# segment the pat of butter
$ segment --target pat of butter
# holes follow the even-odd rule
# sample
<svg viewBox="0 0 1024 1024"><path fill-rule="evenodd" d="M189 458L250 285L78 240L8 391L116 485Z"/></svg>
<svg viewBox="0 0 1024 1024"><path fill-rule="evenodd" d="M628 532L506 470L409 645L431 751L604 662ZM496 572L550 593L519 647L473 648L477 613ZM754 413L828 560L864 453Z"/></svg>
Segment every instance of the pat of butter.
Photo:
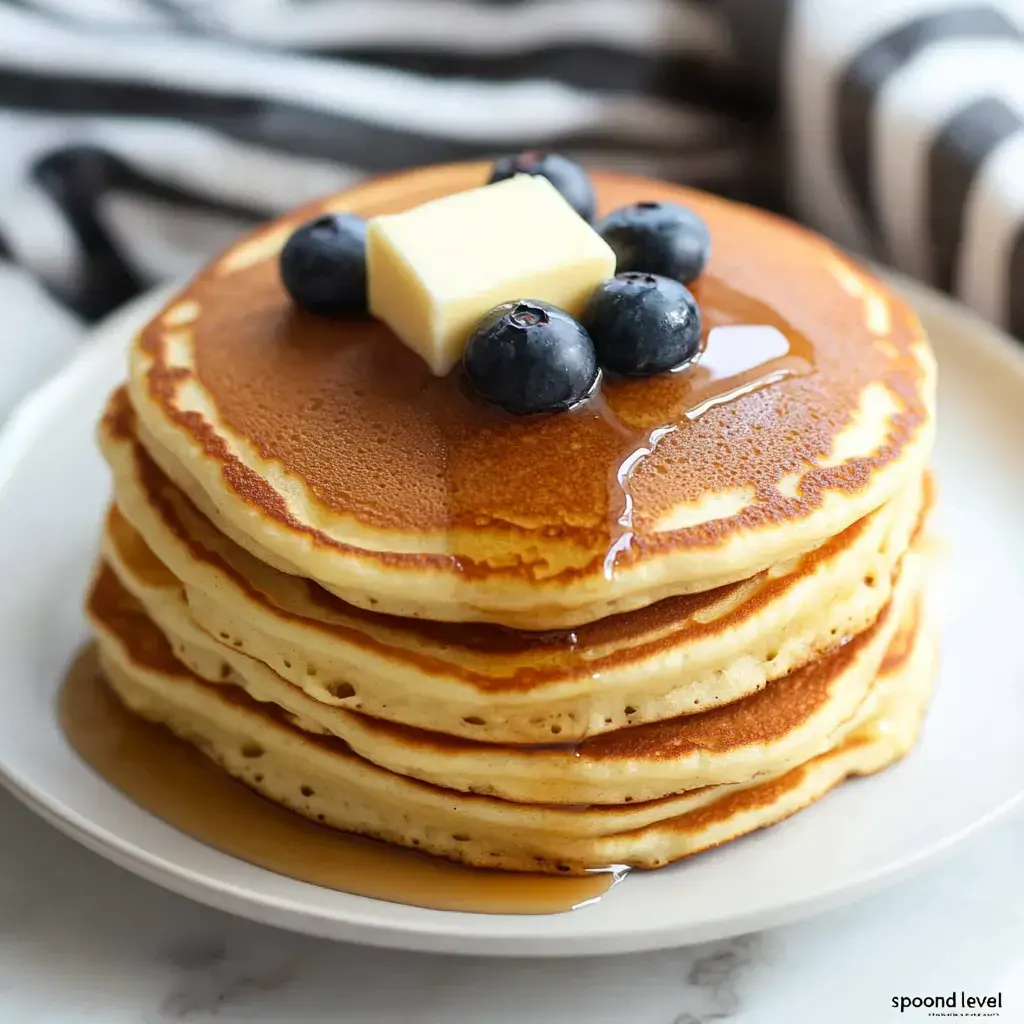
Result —
<svg viewBox="0 0 1024 1024"><path fill-rule="evenodd" d="M373 315L387 324L407 346L420 355L436 376L446 375L460 359L470 330L481 316L500 303L520 299L544 300L579 316L595 286L615 273L615 255L609 246L570 206L550 182L541 177L521 175L505 181L431 201L403 213L373 218L368 223L367 250L369 308Z"/></svg>

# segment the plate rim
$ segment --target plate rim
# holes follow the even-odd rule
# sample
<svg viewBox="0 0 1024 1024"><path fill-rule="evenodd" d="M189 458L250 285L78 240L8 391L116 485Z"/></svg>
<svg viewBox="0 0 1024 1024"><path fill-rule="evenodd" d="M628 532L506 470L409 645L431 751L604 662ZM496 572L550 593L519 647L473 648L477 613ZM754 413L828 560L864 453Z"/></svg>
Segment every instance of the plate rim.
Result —
<svg viewBox="0 0 1024 1024"><path fill-rule="evenodd" d="M479 926L492 916L408 908L408 919L387 922L373 916L372 905L383 902L362 897L370 907L364 914L355 908L321 910L203 873L160 856L100 825L8 765L0 750L0 785L35 813L80 844L133 873L188 898L239 916L320 937L391 948L482 956L570 956L638 952L702 942L793 922L849 903L907 877L976 836L1024 802L1024 779L1015 794L962 828L895 861L877 867L853 879L822 886L791 902L686 925L670 922L660 926L644 922L631 929L627 921L543 940L543 925L514 934L501 934ZM63 396L73 391L95 361L104 359L120 324L137 320L143 309L157 309L176 288L168 285L140 296L97 325L78 353L56 374L17 403L0 432L0 491L4 488L24 453L26 441L53 415ZM977 345L1024 386L1024 346L956 301L900 274L888 271L884 275L918 307L967 329ZM550 917L522 916L520 922L543 922Z"/></svg>

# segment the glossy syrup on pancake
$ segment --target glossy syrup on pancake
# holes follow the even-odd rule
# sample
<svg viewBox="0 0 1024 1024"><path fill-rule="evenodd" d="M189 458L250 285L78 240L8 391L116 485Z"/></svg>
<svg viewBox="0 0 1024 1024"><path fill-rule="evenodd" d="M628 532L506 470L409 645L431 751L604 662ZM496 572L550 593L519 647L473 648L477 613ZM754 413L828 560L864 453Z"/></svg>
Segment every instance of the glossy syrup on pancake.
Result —
<svg viewBox="0 0 1024 1024"><path fill-rule="evenodd" d="M387 901L435 909L498 914L548 914L572 910L596 900L622 876L623 869L567 878L468 868L438 858L323 828L255 794L170 732L127 711L104 679L92 647L79 654L69 671L59 694L58 717L65 736L76 753L99 775L143 809L185 833L221 851L280 874L328 888Z"/></svg>
<svg viewBox="0 0 1024 1024"><path fill-rule="evenodd" d="M597 410L621 430L628 452L612 470L609 481L609 540L602 567L606 578L611 578L620 557L627 555L635 539L632 479L642 462L656 456L662 441L713 409L731 403L790 376L811 373L815 367L813 343L766 304L729 288L724 282L705 274L692 285L701 307L703 330L702 349L695 363L682 366L671 375L687 384L685 404L675 402L672 414L678 422L659 425L642 435L635 428L642 414L633 409L629 423L623 421L600 395ZM667 413L653 408L649 414L662 419ZM666 467L660 465L655 472L664 472Z"/></svg>
<svg viewBox="0 0 1024 1024"><path fill-rule="evenodd" d="M185 372L209 392L221 420L265 457L298 477L322 506L383 536L430 536L438 542L420 551L403 542L377 551L382 563L455 568L464 578L512 574L538 581L613 572L659 551L716 546L732 533L805 516L828 490L855 492L867 485L877 467L896 460L930 417L915 348L923 340L914 314L874 285L863 284L825 244L771 217L662 183L596 173L595 181L603 210L641 198L688 202L710 224L714 252L707 272L693 284L705 324L705 357L685 371L642 380L606 380L602 398L568 415L511 418L468 396L457 373L438 379L379 322L328 322L293 310L277 280L275 260L266 255L247 263L243 251L230 254L191 284L179 306L195 305L193 370L169 366L162 352L168 324L158 319L143 336L142 347L155 362L146 382L151 400L223 462L224 479L244 501L293 526L286 503L255 473L228 457L198 419L175 411L173 395ZM401 210L441 194L477 185L483 168L442 168L368 186L342 197L337 206L367 215ZM850 422L864 388L880 384L899 406L880 445L870 456L828 464L834 440ZM751 495L721 516L689 522L673 515L713 494ZM723 376L718 349L744 351ZM790 475L800 482L795 491L779 485Z"/></svg>
<svg viewBox="0 0 1024 1024"><path fill-rule="evenodd" d="M492 494L513 462L522 481L523 458L510 450L518 444L537 461L529 487L547 490L560 478L545 515L590 521L591 544L601 555L604 572L609 575L637 536L633 478L665 439L708 413L788 377L809 374L814 368L814 345L764 302L741 294L708 274L693 286L701 306L704 329L703 349L696 362L652 381L607 380L596 398L565 414L540 417L514 417L467 394L458 373L438 379L380 323L345 324L343 328L288 310L269 333L281 347L268 376L271 383L283 373L290 381L292 353L333 345L352 350L353 380L362 386L341 387L356 399L353 420L364 410L375 436L361 439L356 463L346 463L356 481L371 467L384 468L398 454L389 442L402 439L406 403L430 420L431 446L402 451L413 479L427 474L442 505L433 526L483 524L478 497L484 483L479 470L487 469ZM199 373L222 405L254 385L251 377L236 381L245 353L235 351L230 365L220 341L203 348ZM456 553L449 557L462 573L473 573L475 564L500 564L501 552L487 547L485 538L470 555ZM583 480L585 490L593 489L591 508L558 511L552 503L565 500L564 485ZM297 425L286 437L281 462L291 465L305 435ZM339 408L316 384L317 392L306 407L306 415ZM258 417L272 408L270 394L254 411ZM361 508L374 520L382 514L369 501ZM346 415L337 432L347 434L355 425ZM480 454L461 459L455 455L468 445ZM326 489L321 495L334 505L342 500ZM244 417L235 425L244 433L253 425ZM395 496L379 494L380 503L392 506ZM416 501L417 495L403 494L398 501ZM254 410L244 401L243 416Z"/></svg>

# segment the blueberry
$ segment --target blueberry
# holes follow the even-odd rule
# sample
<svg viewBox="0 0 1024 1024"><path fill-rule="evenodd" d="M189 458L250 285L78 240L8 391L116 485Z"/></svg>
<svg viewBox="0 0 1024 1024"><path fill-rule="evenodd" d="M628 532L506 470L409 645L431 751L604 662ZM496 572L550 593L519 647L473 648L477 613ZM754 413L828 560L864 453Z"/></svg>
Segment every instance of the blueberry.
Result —
<svg viewBox="0 0 1024 1024"><path fill-rule="evenodd" d="M595 210L595 195L593 186L585 170L577 163L557 154L549 154L537 151L527 151L522 153L503 157L495 162L488 184L505 180L519 174L537 175L546 178L559 192L582 218L588 222L592 221Z"/></svg>
<svg viewBox="0 0 1024 1024"><path fill-rule="evenodd" d="M616 254L616 268L618 272L635 271L672 278L686 284L698 277L705 267L710 251L710 235L704 220L688 209L675 203L640 202L614 210L598 227L598 231Z"/></svg>
<svg viewBox="0 0 1024 1024"><path fill-rule="evenodd" d="M305 223L292 234L281 252L279 269L282 282L296 304L309 312L328 316L350 314L366 310L366 222L353 213L327 214Z"/></svg>
<svg viewBox="0 0 1024 1024"><path fill-rule="evenodd" d="M593 339L599 364L622 375L635 376L652 375L681 365L693 359L699 353L701 341L701 316L696 300L690 291L678 281L656 275L630 272L621 274L602 283L592 294L581 321Z"/></svg>
<svg viewBox="0 0 1024 1024"><path fill-rule="evenodd" d="M567 409L585 399L596 387L599 374L593 342L579 322L559 307L537 300L517 300L494 307L478 321L469 336L463 355L463 365L470 383L480 396L514 414L550 412Z"/></svg>

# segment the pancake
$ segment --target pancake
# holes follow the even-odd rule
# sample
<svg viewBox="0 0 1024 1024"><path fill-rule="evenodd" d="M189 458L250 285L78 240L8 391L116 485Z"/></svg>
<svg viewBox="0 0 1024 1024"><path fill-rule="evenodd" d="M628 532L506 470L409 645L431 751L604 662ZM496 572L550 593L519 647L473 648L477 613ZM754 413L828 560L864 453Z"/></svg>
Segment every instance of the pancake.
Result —
<svg viewBox="0 0 1024 1024"><path fill-rule="evenodd" d="M894 571L929 500L929 485L917 478L884 505L811 552L714 592L677 597L565 632L526 633L499 626L434 623L365 612L306 580L270 568L223 535L159 469L136 438L136 419L123 391L114 394L100 430L101 446L114 472L117 506L184 587L190 618L220 644L253 656L318 701L453 736L504 743L567 742L629 726L697 712L742 698L808 663L841 640L867 630L891 597Z"/></svg>
<svg viewBox="0 0 1024 1024"><path fill-rule="evenodd" d="M300 730L271 705L257 703L235 686L206 684L177 661L164 637L108 568L100 567L90 595L89 611L109 681L128 707L149 720L161 723L192 743L236 777L274 801L336 828L361 833L471 864L505 869L574 872L615 863L654 868L772 823L815 800L848 775L876 771L903 755L914 741L932 681L934 646L914 613L892 642L869 701L832 749L778 777L748 786L709 787L676 798L622 807L563 808L512 803L485 796L458 793L389 772L356 755L345 742Z"/></svg>
<svg viewBox="0 0 1024 1024"><path fill-rule="evenodd" d="M282 708L301 728L343 739L356 754L391 771L461 791L488 794L519 802L561 804L611 804L645 801L708 785L747 782L756 777L776 774L829 748L867 698L885 653L914 600L920 581L920 558L909 554L903 561L897 593L872 626L831 653L740 701L699 714L621 730L572 744L522 747L474 742L380 720L314 700L262 663L213 639L193 622L180 584L114 510L110 513L102 547L109 566L168 640L176 657L201 678L242 688L250 698Z"/></svg>
<svg viewBox="0 0 1024 1024"><path fill-rule="evenodd" d="M674 596L709 591L796 558L847 529L921 477L933 440L934 362L917 316L889 290L819 237L761 212L665 183L609 173L593 173L601 212L637 200L682 201L706 219L712 238L711 263L692 287L703 312L706 350L695 370L640 380L606 380L600 397L569 414L510 418L469 397L457 373L439 379L379 321L325 321L294 310L278 281L276 255L295 225L326 210L351 210L366 216L397 211L486 181L487 164L433 167L373 181L258 230L204 270L139 334L132 349L129 385L142 442L161 468L230 539L278 570L315 580L351 604L379 612L436 620L493 622L533 630L573 627ZM775 326L786 337L787 353L761 357L746 343L717 342L710 332L738 324Z"/></svg>

